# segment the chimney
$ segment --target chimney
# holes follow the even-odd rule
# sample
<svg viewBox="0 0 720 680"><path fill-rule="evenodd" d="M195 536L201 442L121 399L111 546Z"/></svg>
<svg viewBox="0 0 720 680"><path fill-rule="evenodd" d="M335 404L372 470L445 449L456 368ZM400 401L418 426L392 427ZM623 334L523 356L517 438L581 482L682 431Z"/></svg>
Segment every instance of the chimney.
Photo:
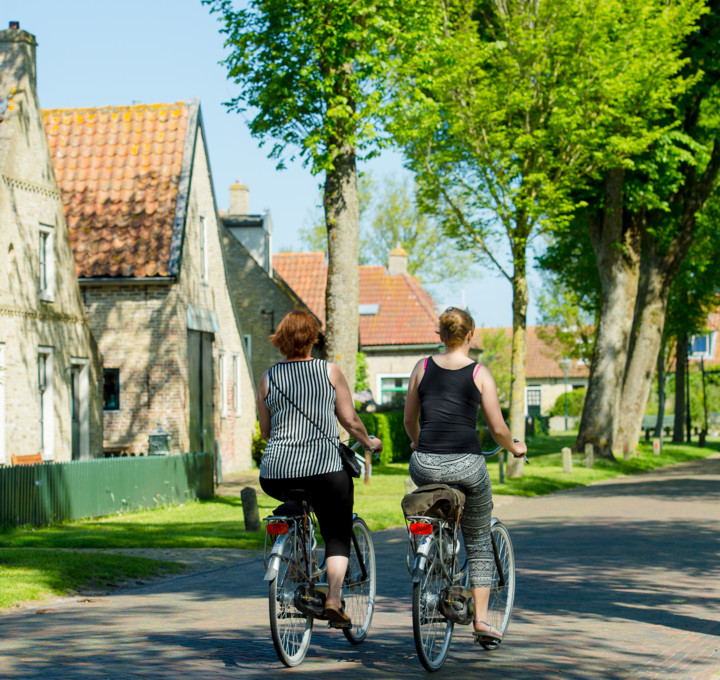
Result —
<svg viewBox="0 0 720 680"><path fill-rule="evenodd" d="M408 270L408 253L401 247L399 242L396 247L390 251L388 263L388 274L392 275L407 274Z"/></svg>
<svg viewBox="0 0 720 680"><path fill-rule="evenodd" d="M238 181L230 186L230 202L228 215L249 215L249 190L247 186L243 184L238 180Z"/></svg>
<svg viewBox="0 0 720 680"><path fill-rule="evenodd" d="M0 73L2 77L0 81L3 90L12 86L18 90L24 89L27 85L34 92L36 88L36 49L37 43L34 35L19 28L19 22L11 21L9 30L0 31ZM6 92L0 92L0 97L8 96ZM26 85L25 77L30 81Z"/></svg>

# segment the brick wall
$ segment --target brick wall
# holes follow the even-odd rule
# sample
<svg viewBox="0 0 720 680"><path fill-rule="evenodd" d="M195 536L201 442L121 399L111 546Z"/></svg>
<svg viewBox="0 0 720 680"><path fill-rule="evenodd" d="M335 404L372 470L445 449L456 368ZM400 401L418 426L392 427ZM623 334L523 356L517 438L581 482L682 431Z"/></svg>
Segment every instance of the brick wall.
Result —
<svg viewBox="0 0 720 680"><path fill-rule="evenodd" d="M87 362L89 426L86 454L92 457L102 453L102 382L101 359L83 309L58 188L54 178L45 131L35 89L35 56L33 36L23 31L0 31L0 99L8 99L8 107L0 124L0 296L0 342L3 346L4 363L0 377L3 384L4 412L0 412L0 464L9 462L11 455L31 455L40 449L40 402L38 388L38 351L40 347L50 348L52 371L50 378L52 440L44 453L58 461L71 460L71 375L73 362ZM52 300L41 300L39 269L40 225L52 229Z"/></svg>

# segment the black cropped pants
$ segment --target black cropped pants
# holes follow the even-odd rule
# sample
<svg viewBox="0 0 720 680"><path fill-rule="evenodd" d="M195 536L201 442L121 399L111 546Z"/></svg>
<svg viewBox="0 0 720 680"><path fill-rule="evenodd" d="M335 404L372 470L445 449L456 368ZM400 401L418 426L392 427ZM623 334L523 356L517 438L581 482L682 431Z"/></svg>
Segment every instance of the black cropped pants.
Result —
<svg viewBox="0 0 720 680"><path fill-rule="evenodd" d="M282 501L288 500L287 492L296 489L304 489L306 493L305 497L314 510L319 523L320 531L325 543L325 557L340 556L349 557L352 529L352 521L354 497L354 489L352 478L342 469L341 471L311 476L282 479L259 478L263 491L272 497Z"/></svg>

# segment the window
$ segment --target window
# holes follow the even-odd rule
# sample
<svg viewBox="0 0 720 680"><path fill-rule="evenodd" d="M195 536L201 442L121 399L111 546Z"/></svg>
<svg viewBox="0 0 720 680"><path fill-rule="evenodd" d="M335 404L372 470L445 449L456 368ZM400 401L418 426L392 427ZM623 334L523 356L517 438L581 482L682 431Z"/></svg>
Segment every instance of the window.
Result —
<svg viewBox="0 0 720 680"><path fill-rule="evenodd" d="M54 456L54 419L53 410L54 402L53 379L53 349L48 347L41 347L38 351L37 377L39 414L39 435L38 446L44 460L51 460Z"/></svg>
<svg viewBox="0 0 720 680"><path fill-rule="evenodd" d="M112 411L120 409L120 388L119 369L104 369L104 410Z"/></svg>
<svg viewBox="0 0 720 680"><path fill-rule="evenodd" d="M38 253L39 261L39 289L40 299L44 301L54 301L54 280L55 274L54 251L54 230L52 227L41 225L39 231L39 249Z"/></svg>
<svg viewBox="0 0 720 680"><path fill-rule="evenodd" d="M200 261L201 277L202 281L208 281L208 263L207 240L207 233L206 224L204 216L199 216L200 244Z"/></svg>
<svg viewBox="0 0 720 680"><path fill-rule="evenodd" d="M716 333L714 330L713 332L701 335L696 335L692 336L690 344L690 356L694 359L713 359L715 348Z"/></svg>
<svg viewBox="0 0 720 680"><path fill-rule="evenodd" d="M240 361L241 357L237 355L233 355L233 406L236 414L240 415L241 409L241 393L240 386L241 380Z"/></svg>
<svg viewBox="0 0 720 680"><path fill-rule="evenodd" d="M219 372L221 396L221 415L225 418L227 415L228 390L227 379L227 375L225 361L225 355L220 353L219 360Z"/></svg>
<svg viewBox="0 0 720 680"><path fill-rule="evenodd" d="M248 361L252 361L252 337L249 333L244 335L245 350Z"/></svg>
<svg viewBox="0 0 720 680"><path fill-rule="evenodd" d="M380 403L385 404L396 402L399 404L404 402L408 388L410 376L379 376L380 384Z"/></svg>
<svg viewBox="0 0 720 680"><path fill-rule="evenodd" d="M534 417L541 415L541 389L537 388L527 388L526 395L527 411L527 415Z"/></svg>

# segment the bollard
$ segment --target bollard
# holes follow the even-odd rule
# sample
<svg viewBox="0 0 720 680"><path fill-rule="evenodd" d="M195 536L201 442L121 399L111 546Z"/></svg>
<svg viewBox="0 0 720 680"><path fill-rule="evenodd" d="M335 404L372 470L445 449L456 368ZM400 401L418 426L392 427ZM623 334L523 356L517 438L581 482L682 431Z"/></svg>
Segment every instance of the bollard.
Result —
<svg viewBox="0 0 720 680"><path fill-rule="evenodd" d="M623 456L625 460L631 460L632 456L632 452L629 446L626 442L623 446Z"/></svg>
<svg viewBox="0 0 720 680"><path fill-rule="evenodd" d="M594 449L592 443L586 443L584 448L585 456L585 466L588 468L592 468L594 464Z"/></svg>
<svg viewBox="0 0 720 680"><path fill-rule="evenodd" d="M504 483L504 450L500 450L498 454L499 476L499 482L500 484Z"/></svg>
<svg viewBox="0 0 720 680"><path fill-rule="evenodd" d="M653 438L653 454L658 456L661 455L662 449L662 439L660 438Z"/></svg>
<svg viewBox="0 0 720 680"><path fill-rule="evenodd" d="M405 490L407 494L414 492L417 488L417 487L413 481L409 476L405 480Z"/></svg>
<svg viewBox="0 0 720 680"><path fill-rule="evenodd" d="M563 473L568 474L572 474L572 468L573 464L572 457L572 451L570 447L562 447L562 455Z"/></svg>
<svg viewBox="0 0 720 680"><path fill-rule="evenodd" d="M245 487L241 492L241 497L246 531L260 531L261 527L258 510L256 490L251 487Z"/></svg>

